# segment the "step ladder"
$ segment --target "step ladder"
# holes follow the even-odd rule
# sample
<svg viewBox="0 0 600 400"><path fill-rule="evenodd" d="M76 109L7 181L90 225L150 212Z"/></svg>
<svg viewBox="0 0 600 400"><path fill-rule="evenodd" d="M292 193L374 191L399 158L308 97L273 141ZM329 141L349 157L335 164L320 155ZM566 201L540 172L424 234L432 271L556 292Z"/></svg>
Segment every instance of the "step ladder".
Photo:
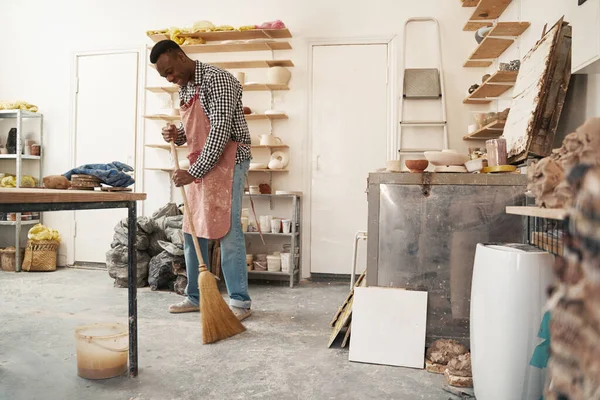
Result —
<svg viewBox="0 0 600 400"><path fill-rule="evenodd" d="M443 70L442 64L441 39L441 33L439 23L436 18L428 17L418 17L409 19L405 22L404 29L404 38L402 58L403 92L400 101L399 129L398 130L398 157L405 155L416 154L421 154L427 151L436 151L448 148L448 137ZM408 29L409 25L415 23L429 23L435 25L438 48L438 65L428 68L406 68L406 58L408 38ZM442 147L429 149L421 148L405 148L403 145L403 127L438 127L443 128ZM426 100L430 100L434 99L439 101L441 120L415 120L406 115L405 109L405 103L412 101Z"/></svg>

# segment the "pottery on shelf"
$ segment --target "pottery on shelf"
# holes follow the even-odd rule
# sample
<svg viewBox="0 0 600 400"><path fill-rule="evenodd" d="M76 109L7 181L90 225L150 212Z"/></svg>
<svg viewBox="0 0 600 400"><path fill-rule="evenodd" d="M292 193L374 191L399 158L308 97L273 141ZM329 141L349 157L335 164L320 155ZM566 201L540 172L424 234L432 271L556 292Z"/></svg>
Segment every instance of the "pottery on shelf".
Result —
<svg viewBox="0 0 600 400"><path fill-rule="evenodd" d="M408 169L413 173L419 173L423 172L427 168L429 164L429 160L424 160L420 159L422 160L405 160L405 164Z"/></svg>
<svg viewBox="0 0 600 400"><path fill-rule="evenodd" d="M469 87L468 92L470 94L471 94L477 90L480 86L477 84L473 84L473 85Z"/></svg>
<svg viewBox="0 0 600 400"><path fill-rule="evenodd" d="M482 27L475 32L475 38L478 44L482 42L485 37L493 28L494 27Z"/></svg>
<svg viewBox="0 0 600 400"><path fill-rule="evenodd" d="M486 74L484 75L483 75L482 79L482 83L485 83L491 76L490 74Z"/></svg>
<svg viewBox="0 0 600 400"><path fill-rule="evenodd" d="M444 150L440 151L428 151L424 153L426 158L432 165L437 166L463 166L465 162L469 160L469 156L459 153L454 150Z"/></svg>
<svg viewBox="0 0 600 400"><path fill-rule="evenodd" d="M291 77L291 73L286 67L276 66L269 68L268 73L267 79L269 84L282 85L287 85Z"/></svg>
<svg viewBox="0 0 600 400"><path fill-rule="evenodd" d="M513 60L508 63L500 63L499 69L502 71L515 71L513 72L519 71L520 67L520 60L516 59L514 60Z"/></svg>

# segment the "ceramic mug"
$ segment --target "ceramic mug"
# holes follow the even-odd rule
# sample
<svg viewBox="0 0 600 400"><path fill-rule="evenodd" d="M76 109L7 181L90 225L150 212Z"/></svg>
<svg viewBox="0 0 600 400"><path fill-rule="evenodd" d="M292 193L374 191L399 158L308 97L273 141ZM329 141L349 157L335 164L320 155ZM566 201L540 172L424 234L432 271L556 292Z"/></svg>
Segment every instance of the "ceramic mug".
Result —
<svg viewBox="0 0 600 400"><path fill-rule="evenodd" d="M275 218L270 221L271 223L271 232L274 233L281 233L281 220L276 218Z"/></svg>
<svg viewBox="0 0 600 400"><path fill-rule="evenodd" d="M282 142L281 138L275 136L269 135L261 135L260 138L260 145L267 146L271 146L280 145L283 143Z"/></svg>
<svg viewBox="0 0 600 400"><path fill-rule="evenodd" d="M386 164L386 170L389 172L400 172L402 167L401 161L399 160L388 160Z"/></svg>

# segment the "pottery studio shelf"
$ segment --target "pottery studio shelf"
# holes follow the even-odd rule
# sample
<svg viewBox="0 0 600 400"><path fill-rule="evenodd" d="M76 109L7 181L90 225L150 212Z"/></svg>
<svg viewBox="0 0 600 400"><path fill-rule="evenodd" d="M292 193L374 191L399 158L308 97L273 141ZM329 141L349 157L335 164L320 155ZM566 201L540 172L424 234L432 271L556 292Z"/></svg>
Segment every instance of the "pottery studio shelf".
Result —
<svg viewBox="0 0 600 400"><path fill-rule="evenodd" d="M288 85L284 84L263 84L258 83L254 84L243 84L243 91L270 91L285 90L289 90ZM146 91L147 90L154 93L177 93L179 89L179 86L173 85L168 86L146 87Z"/></svg>
<svg viewBox="0 0 600 400"><path fill-rule="evenodd" d="M482 41L465 62L464 67L487 67L493 64L493 60L501 55L512 45L518 36L519 36L529 28L530 22L499 22L494 27Z"/></svg>
<svg viewBox="0 0 600 400"><path fill-rule="evenodd" d="M462 3L462 7L476 7L478 4L480 0L463 0Z"/></svg>
<svg viewBox="0 0 600 400"><path fill-rule="evenodd" d="M294 67L293 61L289 60L251 60L247 61L230 61L212 62L208 61L205 63L225 69L244 69L265 68L269 68L278 66L283 67ZM156 69L156 66L153 64L149 64L150 67Z"/></svg>
<svg viewBox="0 0 600 400"><path fill-rule="evenodd" d="M288 119L288 116L285 114L247 114L245 116L247 121L256 120L271 120ZM181 116L174 116L162 114L157 114L155 115L145 115L144 118L151 120L174 121L179 121Z"/></svg>
<svg viewBox="0 0 600 400"><path fill-rule="evenodd" d="M551 209L532 206L507 206L505 211L508 214L518 215L532 217L543 218L557 220L563 220L567 215L567 210L562 208L556 209Z"/></svg>
<svg viewBox="0 0 600 400"><path fill-rule="evenodd" d="M493 20L498 19L510 4L513 0L481 0L476 3L476 8L463 28L464 31L474 31L482 27L493 26Z"/></svg>
<svg viewBox="0 0 600 400"><path fill-rule="evenodd" d="M503 134L503 130L505 125L505 121L495 121L487 125L474 132L463 137L463 140L481 140L494 139L499 137Z"/></svg>
<svg viewBox="0 0 600 400"><path fill-rule="evenodd" d="M251 145L251 148L272 149L286 149L290 147L287 145ZM152 148L168 150L170 150L170 145L168 144L146 144L145 147ZM184 149L188 147L187 145L183 145L181 146L177 146L178 149L182 148Z"/></svg>
<svg viewBox="0 0 600 400"><path fill-rule="evenodd" d="M179 34L183 38L202 38L207 42L206 44L190 45L184 45L180 47L187 53L237 52L244 51L286 50L292 49L291 44L287 41L277 41L271 39L286 39L292 37L288 29L257 29L245 31L236 31L199 32L197 33ZM155 42L169 38L168 35L162 34L148 36Z"/></svg>
<svg viewBox="0 0 600 400"><path fill-rule="evenodd" d="M463 101L464 104L483 104L490 103L492 99L497 97L504 93L514 86L519 71L498 71L489 78L476 90L465 99Z"/></svg>

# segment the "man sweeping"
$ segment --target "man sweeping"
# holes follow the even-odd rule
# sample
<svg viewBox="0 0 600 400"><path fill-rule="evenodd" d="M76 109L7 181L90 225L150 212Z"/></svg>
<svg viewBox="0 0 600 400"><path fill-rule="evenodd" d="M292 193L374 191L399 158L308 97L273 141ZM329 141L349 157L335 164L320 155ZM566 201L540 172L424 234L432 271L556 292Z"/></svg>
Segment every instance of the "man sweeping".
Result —
<svg viewBox="0 0 600 400"><path fill-rule="evenodd" d="M248 291L245 238L241 226L241 206L245 181L251 157L249 130L243 113L242 96L242 86L233 75L224 70L189 58L173 40L163 40L154 45L149 60L155 65L159 74L170 82L179 86L180 112L182 122L179 127L171 124L162 130L163 138L168 142L174 141L177 146L188 144L190 166L189 170L176 170L173 174L173 180L176 187L184 186L189 206L185 211L191 215L204 260L208 260L208 239L220 239L222 268L228 292L230 308L240 321L251 315L251 301ZM185 301L169 306L170 313L199 312L198 263L188 219L184 219L183 227L184 237L184 254L186 262L188 282Z"/></svg>

